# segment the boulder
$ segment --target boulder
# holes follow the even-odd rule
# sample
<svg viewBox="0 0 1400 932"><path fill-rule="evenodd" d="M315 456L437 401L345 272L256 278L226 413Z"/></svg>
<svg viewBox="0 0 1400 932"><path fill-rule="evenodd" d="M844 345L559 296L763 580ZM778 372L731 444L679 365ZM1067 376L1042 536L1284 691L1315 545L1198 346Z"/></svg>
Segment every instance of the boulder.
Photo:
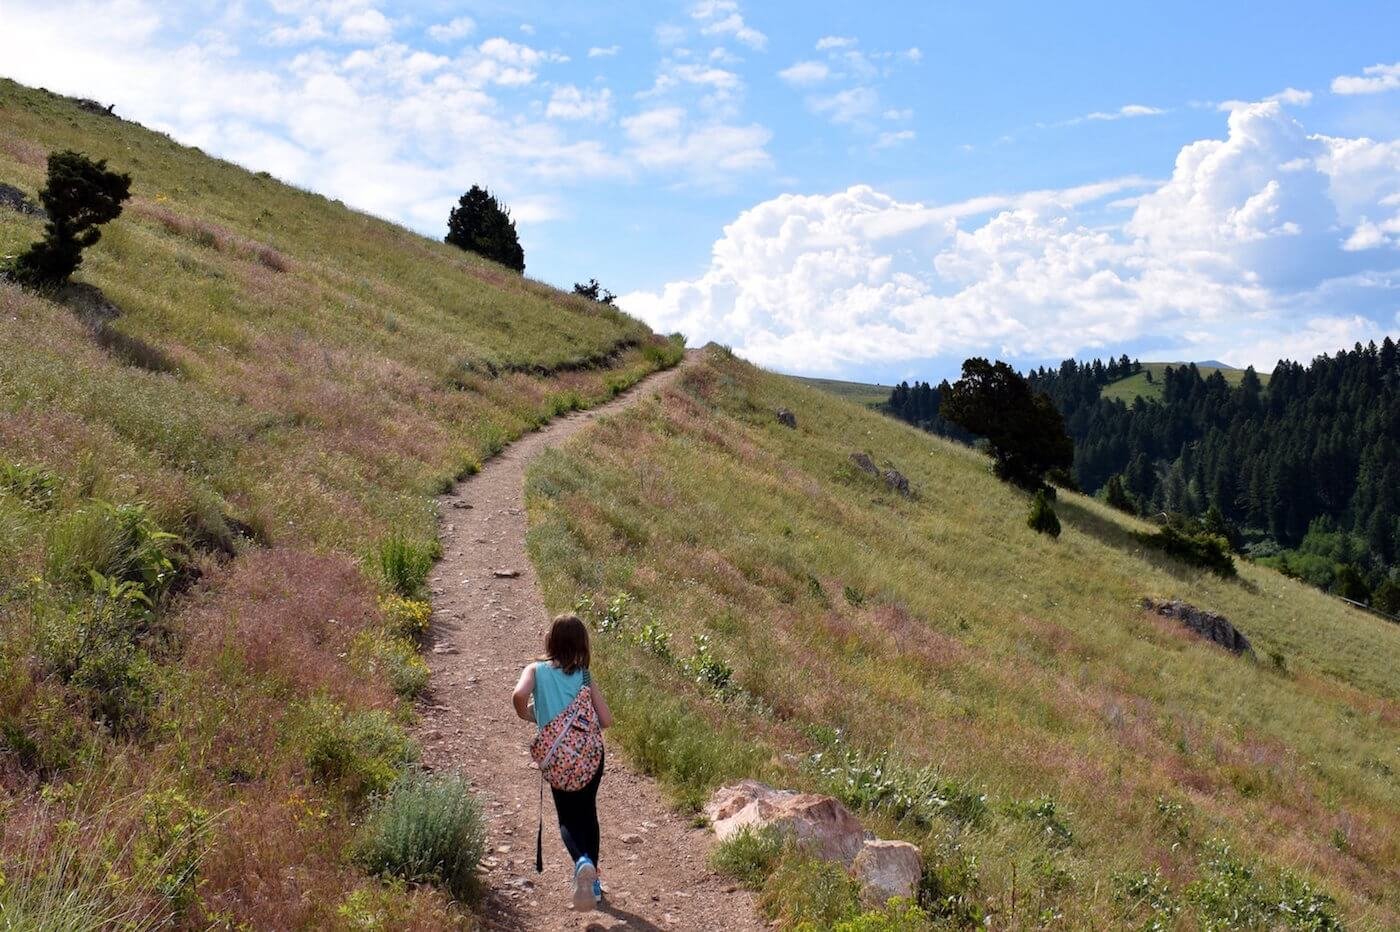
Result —
<svg viewBox="0 0 1400 932"><path fill-rule="evenodd" d="M869 455L863 452L853 452L850 456L850 460L859 470L873 476L880 476L879 469Z"/></svg>
<svg viewBox="0 0 1400 932"><path fill-rule="evenodd" d="M704 809L718 838L724 840L747 827L756 830L769 826L805 845L818 857L850 866L866 841L866 835L860 822L841 802L830 796L775 789L757 781L748 780L718 789Z"/></svg>
<svg viewBox="0 0 1400 932"><path fill-rule="evenodd" d="M785 408L781 408L776 411L776 417L779 423L791 429L795 429L797 425L795 414L791 411Z"/></svg>
<svg viewBox="0 0 1400 932"><path fill-rule="evenodd" d="M865 841L852 864L852 874L860 884L862 899L870 906L881 907L892 897L914 898L917 894L922 874L922 857L919 848L909 842L872 839Z"/></svg>
<svg viewBox="0 0 1400 932"><path fill-rule="evenodd" d="M889 489L896 492L905 497L912 497L912 491L906 477L892 467L883 471L883 478Z"/></svg>
<svg viewBox="0 0 1400 932"><path fill-rule="evenodd" d="M1221 615L1197 608L1180 600L1158 601L1145 597L1142 601L1143 608L1160 616L1173 619L1192 632L1237 654L1252 652L1252 647L1246 637Z"/></svg>

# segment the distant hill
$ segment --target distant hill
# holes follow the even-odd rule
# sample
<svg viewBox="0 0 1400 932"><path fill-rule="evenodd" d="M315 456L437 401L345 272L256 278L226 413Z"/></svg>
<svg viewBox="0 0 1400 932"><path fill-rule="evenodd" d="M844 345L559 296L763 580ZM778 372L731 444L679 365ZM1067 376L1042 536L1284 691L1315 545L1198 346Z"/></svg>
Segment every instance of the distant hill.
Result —
<svg viewBox="0 0 1400 932"><path fill-rule="evenodd" d="M873 407L888 402L893 387L879 384L864 383L829 379L791 376L796 380L804 384L868 407Z"/></svg>
<svg viewBox="0 0 1400 932"><path fill-rule="evenodd" d="M1121 379L1104 387L1101 394L1103 398L1120 400L1130 405L1136 397L1140 396L1149 401L1161 400L1162 395L1163 371L1169 367L1178 368L1191 364L1187 362L1144 362L1142 371L1126 378ZM1231 385L1238 385L1246 370L1233 367L1215 360L1209 360L1195 363L1204 378L1217 371L1221 372ZM1269 372L1258 372L1261 381L1267 385L1269 378ZM1149 372L1153 375L1150 382L1147 376Z"/></svg>

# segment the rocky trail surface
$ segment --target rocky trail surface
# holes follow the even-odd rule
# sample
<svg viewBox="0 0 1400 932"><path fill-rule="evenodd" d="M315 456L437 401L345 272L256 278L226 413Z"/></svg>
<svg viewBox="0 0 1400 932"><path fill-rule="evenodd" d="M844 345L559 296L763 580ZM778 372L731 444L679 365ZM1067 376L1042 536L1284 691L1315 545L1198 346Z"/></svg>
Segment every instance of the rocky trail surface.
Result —
<svg viewBox="0 0 1400 932"><path fill-rule="evenodd" d="M535 873L534 862L539 777L526 752L535 727L515 717L509 698L521 668L540 654L548 616L525 547L524 477L530 462L544 450L562 443L596 419L621 410L673 382L690 359L678 367L652 375L606 405L558 419L518 440L439 500L443 555L430 580L434 610L427 657L432 671L431 687L419 706L424 763L434 770L458 769L468 776L485 803L490 824L483 926L496 930L760 929L751 895L707 868L712 835L669 807L652 781L630 769L618 748L609 747L598 803L602 833L601 872L606 897L598 911L577 913L570 904L570 862L560 839L550 796L544 793L545 873Z"/></svg>

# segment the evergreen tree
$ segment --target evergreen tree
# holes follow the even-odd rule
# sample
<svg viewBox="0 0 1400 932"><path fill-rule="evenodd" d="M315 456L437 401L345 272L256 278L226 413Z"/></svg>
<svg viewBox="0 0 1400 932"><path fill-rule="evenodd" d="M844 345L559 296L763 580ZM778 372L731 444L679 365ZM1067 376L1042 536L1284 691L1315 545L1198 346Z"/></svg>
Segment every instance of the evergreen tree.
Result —
<svg viewBox="0 0 1400 932"><path fill-rule="evenodd" d="M574 294L605 305L613 305L616 297L614 293L602 287L596 279L590 278L587 283L575 283L573 287Z"/></svg>
<svg viewBox="0 0 1400 932"><path fill-rule="evenodd" d="M1354 566L1350 564L1340 564L1337 570L1331 590L1340 597L1357 602L1366 603L1370 598L1371 594L1364 581Z"/></svg>
<svg viewBox="0 0 1400 932"><path fill-rule="evenodd" d="M1114 474L1110 479L1105 488L1105 500L1109 506L1126 513L1136 515L1138 511L1137 505L1126 491L1121 474Z"/></svg>
<svg viewBox="0 0 1400 932"><path fill-rule="evenodd" d="M525 268L524 254L519 242L514 223L510 218L509 211L497 202L496 198L483 188L475 185L459 199L458 206L451 210L445 242L475 253L521 273Z"/></svg>
<svg viewBox="0 0 1400 932"><path fill-rule="evenodd" d="M48 217L43 238L13 260L8 271L19 282L37 287L60 285L66 282L81 264L83 250L98 242L102 233L98 228L121 215L123 203L130 197L131 176L107 170L106 159L94 161L83 154L68 150L48 155L46 186L39 195Z"/></svg>
<svg viewBox="0 0 1400 932"><path fill-rule="evenodd" d="M1028 526L1033 530L1058 538L1061 531L1061 526L1056 513L1044 489L1040 489L1036 492L1032 502L1028 518Z"/></svg>
<svg viewBox="0 0 1400 932"><path fill-rule="evenodd" d="M1026 488L1043 488L1045 473L1058 468L1067 469L1073 464L1073 445L1066 431L1063 418L1047 395L1033 392L1029 383L1007 364L999 361L994 364L982 358L972 358L964 362L960 379L943 394L940 411L943 417L973 434L987 438L996 473L1000 478Z"/></svg>
<svg viewBox="0 0 1400 932"><path fill-rule="evenodd" d="M1400 583L1393 579L1387 578L1380 584L1372 594L1371 606L1380 611L1393 616L1400 616Z"/></svg>

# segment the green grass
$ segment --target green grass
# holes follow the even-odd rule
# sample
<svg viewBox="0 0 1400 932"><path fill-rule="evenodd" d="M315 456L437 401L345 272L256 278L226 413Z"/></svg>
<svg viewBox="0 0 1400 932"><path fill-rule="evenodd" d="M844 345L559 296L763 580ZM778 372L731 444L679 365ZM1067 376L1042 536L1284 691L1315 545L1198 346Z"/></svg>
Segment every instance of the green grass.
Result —
<svg viewBox="0 0 1400 932"><path fill-rule="evenodd" d="M132 200L85 256L73 290L40 294L0 282L0 759L0 813L30 811L47 780L64 780L78 764L138 760L114 792L172 783L210 810L230 813L211 827L211 855L200 867L190 926L312 929L344 924L336 909L384 908L410 926L453 910L442 895L387 886L371 895L347 863L348 839L368 797L387 788L416 754L405 728L428 671L412 651L431 608L417 601L436 554L437 518L432 499L522 434L563 413L597 404L679 358L683 348L616 310L563 292L341 204L214 158L129 122L83 111L67 99L0 79L0 180L37 197L50 151L74 148L133 176ZM41 235L41 221L0 209L0 256L17 254ZM118 311L110 320L95 313L104 296ZM0 832L0 870L14 872ZM155 904L156 921L166 922L171 904Z"/></svg>
<svg viewBox="0 0 1400 932"><path fill-rule="evenodd" d="M851 401L864 407L873 407L888 402L893 386L809 377L791 376L795 381Z"/></svg>
<svg viewBox="0 0 1400 932"><path fill-rule="evenodd" d="M1143 371L1111 383L1103 388L1100 397L1119 400L1130 406L1139 395L1148 401L1160 400L1163 392L1163 375L1166 367L1180 368L1188 364L1180 363L1149 362L1143 364ZM1237 386L1244 377L1245 369L1197 365L1203 379L1219 371L1231 386ZM1266 387L1270 377L1270 372L1259 372L1259 378ZM1148 381L1147 372L1152 373L1152 382Z"/></svg>
<svg viewBox="0 0 1400 932"><path fill-rule="evenodd" d="M998 927L1114 927L1136 921L1108 879L1159 869L1188 926L1218 914L1195 881L1217 874L1219 844L1250 869L1225 900L1257 904L1279 893L1328 896L1354 929L1394 928L1400 919L1400 771L1400 630L1263 567L1242 563L1234 580L1184 565L1133 537L1147 526L1082 496L1062 493L1055 505L1063 530L1056 540L1026 528L1027 496L993 479L986 457L784 378L763 373L714 348L676 386L539 459L529 477L530 545L552 610L578 602L597 624L618 592L631 596L596 634L597 667L618 719L620 743L691 806L716 784L744 775L839 794L883 835L909 838L930 853L932 916L993 916ZM1231 618L1264 658L1280 653L1287 667L1235 657L1140 611L1142 596L1181 598ZM910 501L843 467L854 448L893 462L920 494ZM732 668L724 691L697 681L695 636L704 634L707 656ZM725 764L706 770L689 748L709 745ZM772 422L778 406L796 412L796 432ZM647 648L664 639L670 658ZM656 743L656 732L685 737Z"/></svg>

